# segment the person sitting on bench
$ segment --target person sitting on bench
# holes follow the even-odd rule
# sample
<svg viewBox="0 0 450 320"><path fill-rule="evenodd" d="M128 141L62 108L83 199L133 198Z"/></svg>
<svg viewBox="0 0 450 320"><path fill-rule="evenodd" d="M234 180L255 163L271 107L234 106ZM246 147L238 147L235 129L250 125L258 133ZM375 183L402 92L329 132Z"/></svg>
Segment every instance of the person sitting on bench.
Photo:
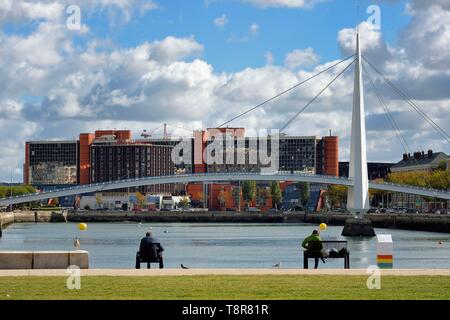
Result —
<svg viewBox="0 0 450 320"><path fill-rule="evenodd" d="M315 269L319 268L318 267L319 259L320 258L324 264L325 262L324 258L323 260L322 251L323 247L321 238L320 238L318 230L313 230L313 232L310 236L306 237L302 243L302 247L306 249L308 255L315 258Z"/></svg>
<svg viewBox="0 0 450 320"><path fill-rule="evenodd" d="M163 247L157 239L152 237L151 231L148 231L145 237L141 239L139 250L136 256L136 269L140 269L140 262L147 262L150 268L150 262L159 262L159 267L161 270L164 266L163 261L163 257L162 253L165 249Z"/></svg>

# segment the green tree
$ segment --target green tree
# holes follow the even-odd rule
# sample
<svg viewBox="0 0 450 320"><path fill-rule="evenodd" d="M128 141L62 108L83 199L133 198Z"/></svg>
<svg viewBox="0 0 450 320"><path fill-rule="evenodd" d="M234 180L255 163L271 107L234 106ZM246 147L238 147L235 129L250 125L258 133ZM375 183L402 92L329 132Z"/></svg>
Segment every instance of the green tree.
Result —
<svg viewBox="0 0 450 320"><path fill-rule="evenodd" d="M427 188L432 188L436 189L445 190L450 189L450 171L437 170L432 172L428 171L397 172L389 174L386 180L389 182L399 184L417 186Z"/></svg>
<svg viewBox="0 0 450 320"><path fill-rule="evenodd" d="M244 181L242 184L242 196L245 203L247 207L249 206L249 202L253 201L255 199L256 193L256 182L254 181Z"/></svg>
<svg viewBox="0 0 450 320"><path fill-rule="evenodd" d="M196 194L197 198L200 203L202 207L205 207L205 196L204 192L201 191Z"/></svg>
<svg viewBox="0 0 450 320"><path fill-rule="evenodd" d="M143 193L139 192L136 193L136 198L138 203L141 208L143 208L145 205L147 200L145 195Z"/></svg>
<svg viewBox="0 0 450 320"><path fill-rule="evenodd" d="M278 208L282 201L282 195L280 185L281 184L277 181L272 181L270 184L270 192L272 199L272 204L274 208L278 209Z"/></svg>
<svg viewBox="0 0 450 320"><path fill-rule="evenodd" d="M18 186L0 186L0 197L2 198L9 197L12 193L12 196L25 195L23 194L35 193L36 189L33 187L29 185L20 185Z"/></svg>
<svg viewBox="0 0 450 320"><path fill-rule="evenodd" d="M267 199L271 196L270 191L265 188L266 187L259 187L261 188L257 188L257 198L261 200L257 205L261 206L265 206L267 202Z"/></svg>
<svg viewBox="0 0 450 320"><path fill-rule="evenodd" d="M188 208L190 203L189 198L185 197L181 198L178 204L179 206L180 207L184 209Z"/></svg>
<svg viewBox="0 0 450 320"><path fill-rule="evenodd" d="M225 207L227 198L227 194L223 187L220 192L218 194L217 199L219 202L220 207L223 208Z"/></svg>
<svg viewBox="0 0 450 320"><path fill-rule="evenodd" d="M447 160L441 160L439 163L438 168L437 166L437 170L439 170L443 171L447 170Z"/></svg>
<svg viewBox="0 0 450 320"><path fill-rule="evenodd" d="M305 182L300 182L299 185L299 199L302 206L306 206L309 200L310 192L309 183Z"/></svg>
<svg viewBox="0 0 450 320"><path fill-rule="evenodd" d="M347 196L347 188L346 186L332 185L328 187L327 196L330 203L332 207L339 207L344 203L346 202Z"/></svg>

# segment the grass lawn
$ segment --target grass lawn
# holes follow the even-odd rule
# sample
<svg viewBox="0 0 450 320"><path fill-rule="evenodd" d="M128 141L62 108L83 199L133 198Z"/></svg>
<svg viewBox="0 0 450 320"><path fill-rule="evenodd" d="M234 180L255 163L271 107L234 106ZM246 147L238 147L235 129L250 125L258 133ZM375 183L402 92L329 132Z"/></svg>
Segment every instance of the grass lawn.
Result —
<svg viewBox="0 0 450 320"><path fill-rule="evenodd" d="M90 276L81 278L81 290L70 290L66 288L66 277L0 277L0 299L166 299L170 300L183 299L226 299L235 300L248 299L252 300L261 299L398 299L450 299L450 277L440 276L382 276L380 290L369 290L366 286L367 277L361 276L340 276L312 275L302 276L280 275L264 276L179 276L133 277Z"/></svg>

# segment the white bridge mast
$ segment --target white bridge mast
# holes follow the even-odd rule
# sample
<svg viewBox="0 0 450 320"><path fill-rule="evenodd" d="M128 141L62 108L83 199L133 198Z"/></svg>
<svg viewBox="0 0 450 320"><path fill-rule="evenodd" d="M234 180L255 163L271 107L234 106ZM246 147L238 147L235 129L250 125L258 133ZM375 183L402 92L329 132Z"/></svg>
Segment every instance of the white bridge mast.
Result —
<svg viewBox="0 0 450 320"><path fill-rule="evenodd" d="M365 213L370 208L369 199L369 187L367 167L366 138L364 93L362 74L362 60L359 31L357 32L356 43L356 55L354 81L353 106L352 115L351 138L349 170L349 179L353 180L354 186L348 188L348 192L347 209L357 216Z"/></svg>

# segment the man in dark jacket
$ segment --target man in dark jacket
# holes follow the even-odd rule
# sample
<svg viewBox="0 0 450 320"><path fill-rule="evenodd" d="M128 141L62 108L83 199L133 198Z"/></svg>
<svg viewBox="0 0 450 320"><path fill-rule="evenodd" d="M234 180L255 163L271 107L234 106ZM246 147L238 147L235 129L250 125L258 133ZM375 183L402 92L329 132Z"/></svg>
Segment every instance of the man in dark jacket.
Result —
<svg viewBox="0 0 450 320"><path fill-rule="evenodd" d="M157 254L156 252L159 262L159 268L161 269L164 267L163 260L162 252L165 250L158 239L152 237L152 235L151 231L150 231L146 233L146 237L142 238L140 242L139 252L137 253L136 264L136 268L141 265L140 264L140 257L141 253L146 252L147 252L148 248L152 248L154 244L157 248Z"/></svg>

